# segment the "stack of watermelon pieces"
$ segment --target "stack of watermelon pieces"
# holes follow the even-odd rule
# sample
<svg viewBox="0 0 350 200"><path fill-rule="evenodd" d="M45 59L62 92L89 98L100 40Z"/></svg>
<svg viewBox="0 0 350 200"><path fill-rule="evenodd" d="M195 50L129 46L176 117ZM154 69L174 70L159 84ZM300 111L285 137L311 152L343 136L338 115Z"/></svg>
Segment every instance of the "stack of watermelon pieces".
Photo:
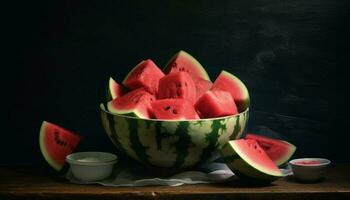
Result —
<svg viewBox="0 0 350 200"><path fill-rule="evenodd" d="M213 118L234 115L248 109L250 101L248 90L242 81L232 74L226 71L221 72L214 82L211 81L206 71L200 63L191 55L184 51L179 51L170 60L162 71L151 59L143 60L134 67L127 75L123 81L119 83L112 78L109 79L107 108L109 112L116 114L127 115L147 119L178 120L191 120Z"/></svg>

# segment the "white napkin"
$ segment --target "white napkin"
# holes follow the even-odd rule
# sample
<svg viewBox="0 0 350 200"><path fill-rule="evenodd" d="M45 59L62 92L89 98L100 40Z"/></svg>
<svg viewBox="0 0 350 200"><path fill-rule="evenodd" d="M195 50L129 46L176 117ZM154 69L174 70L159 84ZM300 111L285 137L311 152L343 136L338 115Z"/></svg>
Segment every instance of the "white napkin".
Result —
<svg viewBox="0 0 350 200"><path fill-rule="evenodd" d="M112 186L116 187L125 186L144 186L155 185L178 186L188 184L218 183L223 182L237 178L232 171L228 168L226 164L218 162L213 162L209 163L206 163L200 166L196 169L192 171L188 171L182 172L166 178L162 177L153 177L147 174L143 174L138 170L136 174L134 169L131 167L121 166L116 164L112 174L108 179L98 181L94 181L90 182L82 181L74 177L70 170L66 173L66 178L73 183L80 184L98 184L106 186ZM283 175L290 175L290 169L282 169Z"/></svg>

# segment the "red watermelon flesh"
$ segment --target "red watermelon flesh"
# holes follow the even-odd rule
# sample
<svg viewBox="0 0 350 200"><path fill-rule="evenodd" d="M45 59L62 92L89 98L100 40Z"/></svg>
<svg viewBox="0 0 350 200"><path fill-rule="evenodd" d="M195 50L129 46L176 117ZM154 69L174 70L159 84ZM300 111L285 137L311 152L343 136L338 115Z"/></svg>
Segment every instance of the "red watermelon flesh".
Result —
<svg viewBox="0 0 350 200"><path fill-rule="evenodd" d="M188 100L184 99L161 99L159 100L153 101L151 104L154 114L157 119L165 119L178 120L199 119L199 117L194 108L192 103Z"/></svg>
<svg viewBox="0 0 350 200"><path fill-rule="evenodd" d="M158 85L159 79L163 77L165 75L164 74L156 65L151 59L146 60L142 61L131 70L124 80L123 83L126 87L132 90L142 87L147 91L151 93L151 94L155 94L158 90Z"/></svg>
<svg viewBox="0 0 350 200"><path fill-rule="evenodd" d="M212 87L213 83L210 81L203 79L199 78L194 80L196 88L196 100L198 100L198 98L199 98L207 91Z"/></svg>
<svg viewBox="0 0 350 200"><path fill-rule="evenodd" d="M165 76L159 80L158 98L160 99L175 98L182 98L190 100L193 103L193 105L196 99L196 88L194 83L192 79L188 73L186 72L175 72Z"/></svg>
<svg viewBox="0 0 350 200"><path fill-rule="evenodd" d="M229 92L232 96L240 113L249 107L250 101L249 94L247 89L243 82L238 78L232 74L226 71L222 71L217 78L213 84L211 90L217 90L215 89L223 90Z"/></svg>
<svg viewBox="0 0 350 200"><path fill-rule="evenodd" d="M109 86L108 88L109 92L108 90L111 99L114 99L123 95L124 93L124 91L123 86L118 83L111 77L110 76L109 82Z"/></svg>
<svg viewBox="0 0 350 200"><path fill-rule="evenodd" d="M65 129L55 124L43 120L40 131L39 138L39 142L41 151L45 159L55 170L60 171L64 165L66 156L74 152L81 140L81 137L73 132Z"/></svg>
<svg viewBox="0 0 350 200"><path fill-rule="evenodd" d="M144 88L139 88L137 89L132 91L126 94L107 103L107 107L110 112L113 113L118 114L122 114L139 117L140 118L144 118L148 119L153 117L153 113L150 106L150 103L156 99L155 96L146 91Z"/></svg>
<svg viewBox="0 0 350 200"><path fill-rule="evenodd" d="M281 165L287 162L295 152L296 148L294 145L283 140L275 139L264 136L253 134L248 133L245 138L250 139L256 140L259 144L264 150L267 154L277 165Z"/></svg>
<svg viewBox="0 0 350 200"><path fill-rule="evenodd" d="M224 116L233 115L238 113L237 108L233 99L229 92L224 91L220 90L215 90L211 91L208 91L203 94L197 101L195 105L195 107L201 115L201 117L207 118L211 118Z"/></svg>
<svg viewBox="0 0 350 200"><path fill-rule="evenodd" d="M203 67L193 56L186 52L182 50L181 50L172 57L166 66L164 70L166 74L174 72L185 72L189 73L192 77L197 78L205 79L210 81L210 79L206 71Z"/></svg>

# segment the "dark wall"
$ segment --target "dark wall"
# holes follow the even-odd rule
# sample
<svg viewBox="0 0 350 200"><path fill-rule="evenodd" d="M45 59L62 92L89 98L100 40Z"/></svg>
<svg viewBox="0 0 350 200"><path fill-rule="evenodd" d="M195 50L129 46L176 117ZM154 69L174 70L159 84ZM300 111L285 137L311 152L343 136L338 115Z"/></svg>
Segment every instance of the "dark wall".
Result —
<svg viewBox="0 0 350 200"><path fill-rule="evenodd" d="M250 1L236 0L206 2L202 1L178 1L171 3L163 1L96 1L92 3L84 1L67 1L31 2L9 6L5 26L6 64L2 73L6 94L4 107L6 113L1 147L2 157L0 163L43 163L38 145L38 133L42 121L47 120L80 133L86 138L80 150L100 150L113 151L113 147L104 133L99 119L98 104L104 100L106 82L111 75L120 82L130 69L142 59L152 58L161 68L172 55L181 49L188 51L205 66L213 80L224 69L234 73L246 83L251 95L251 117L249 122L248 131L272 134L288 140L298 146L296 157L312 156L327 157L337 162L350 161L346 148L348 139L345 97L347 89L346 72L349 53L349 5L346 0L297 0L291 1L269 0Z"/></svg>

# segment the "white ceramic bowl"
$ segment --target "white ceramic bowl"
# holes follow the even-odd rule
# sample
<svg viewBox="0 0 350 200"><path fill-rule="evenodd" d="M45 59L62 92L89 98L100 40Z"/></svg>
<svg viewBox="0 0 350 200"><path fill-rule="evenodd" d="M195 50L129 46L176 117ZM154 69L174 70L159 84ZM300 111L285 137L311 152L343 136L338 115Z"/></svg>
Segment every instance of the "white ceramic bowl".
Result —
<svg viewBox="0 0 350 200"><path fill-rule="evenodd" d="M294 159L288 162L291 167L293 172L294 177L299 180L305 182L314 182L323 179L331 162L327 159L321 158L302 158L298 159Z"/></svg>
<svg viewBox="0 0 350 200"><path fill-rule="evenodd" d="M70 165L72 174L78 179L82 181L93 181L102 180L110 176L112 172L114 164L117 162L117 156L113 154L104 152L79 152L77 153L73 153L67 156L66 160Z"/></svg>

